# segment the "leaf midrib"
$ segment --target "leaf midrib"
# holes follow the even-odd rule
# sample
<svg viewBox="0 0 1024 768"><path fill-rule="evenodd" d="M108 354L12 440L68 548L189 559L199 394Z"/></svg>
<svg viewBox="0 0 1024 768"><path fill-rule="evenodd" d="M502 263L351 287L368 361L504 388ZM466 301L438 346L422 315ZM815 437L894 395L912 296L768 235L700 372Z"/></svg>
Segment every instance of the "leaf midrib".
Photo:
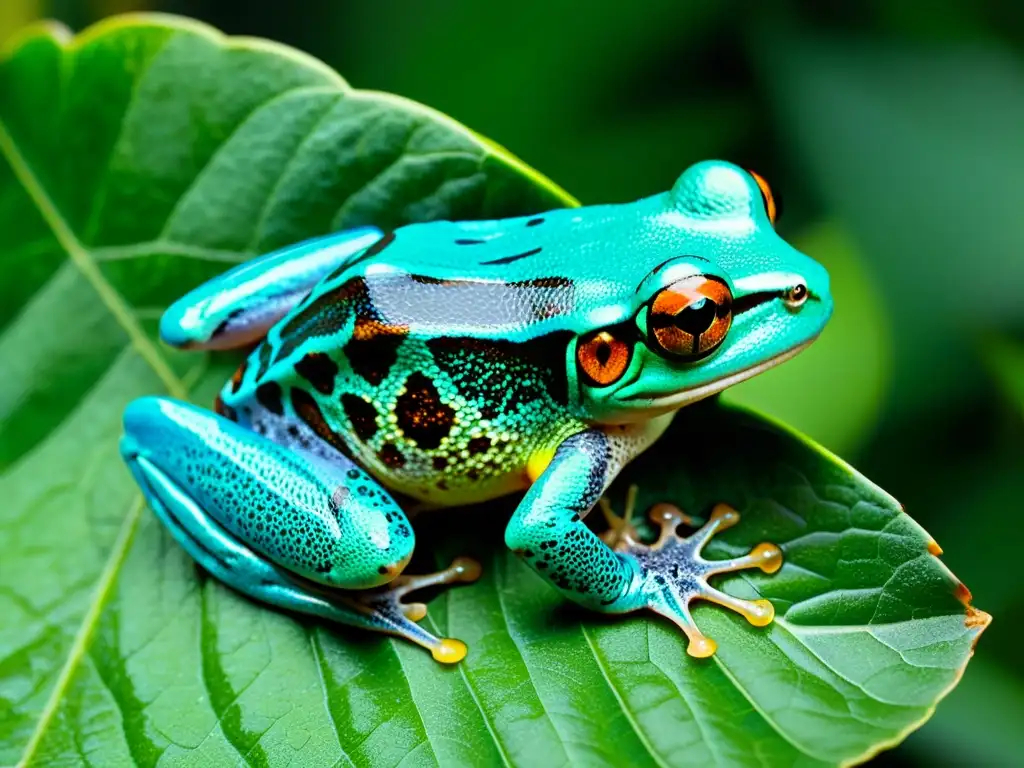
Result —
<svg viewBox="0 0 1024 768"><path fill-rule="evenodd" d="M14 140L4 121L0 119L0 152L60 246L93 289L128 337L133 348L155 373L171 396L187 400L187 389L175 374L145 333L120 294L106 280L92 255L79 240L39 180ZM83 617L58 678L21 757L19 766L27 765L34 755L71 682L90 641L126 557L141 517L143 499L140 493L133 500L124 517L117 537L98 580L90 603Z"/></svg>
<svg viewBox="0 0 1024 768"><path fill-rule="evenodd" d="M19 150L4 121L0 118L0 153L8 162L16 178L37 207L39 213L70 260L79 270L128 336L134 348L159 378L171 396L181 399L187 399L187 390L147 336L121 296L105 278L91 254L82 244L41 184L25 158Z"/></svg>
<svg viewBox="0 0 1024 768"><path fill-rule="evenodd" d="M26 745L18 766L27 766L37 750L55 714L89 644L103 608L106 603L135 535L143 507L143 499L140 493L131 503L122 523L116 540L94 590L94 596L76 634L65 663L43 710L40 714L38 723Z"/></svg>

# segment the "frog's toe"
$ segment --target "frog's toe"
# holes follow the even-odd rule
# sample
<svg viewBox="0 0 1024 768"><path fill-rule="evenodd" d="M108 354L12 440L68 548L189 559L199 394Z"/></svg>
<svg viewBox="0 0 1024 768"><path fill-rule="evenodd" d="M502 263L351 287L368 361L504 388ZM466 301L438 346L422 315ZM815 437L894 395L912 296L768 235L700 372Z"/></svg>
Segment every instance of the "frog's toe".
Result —
<svg viewBox="0 0 1024 768"><path fill-rule="evenodd" d="M768 600L746 600L734 597L711 586L708 581L710 576L755 568L774 574L782 566L782 553L778 545L761 543L744 556L725 560L707 560L702 555L703 548L718 532L739 523L739 513L724 503L715 506L707 523L689 537L680 536L678 530L681 525L691 523L690 519L672 504L656 504L649 512L650 519L660 527L660 534L654 544L646 545L634 542L622 543L616 548L635 557L642 569L646 606L676 623L688 637L688 655L701 658L713 655L717 647L714 641L699 631L690 612L690 603L694 600L704 600L715 603L738 613L754 626L764 627L774 620L774 608Z"/></svg>
<svg viewBox="0 0 1024 768"><path fill-rule="evenodd" d="M425 603L418 602L414 603L403 603L401 606L403 613L410 621L417 622L423 619L427 614L427 607Z"/></svg>
<svg viewBox="0 0 1024 768"><path fill-rule="evenodd" d="M461 557L455 559L449 567L434 573L415 576L401 574L386 586L361 592L347 592L344 599L354 608L364 613L377 629L404 638L429 650L434 659L442 663L457 663L465 657L468 648L462 641L452 638L440 638L416 623L427 615L427 606L422 602L405 603L402 598L411 593L429 587L460 583L471 583L480 577L481 567L475 560Z"/></svg>
<svg viewBox="0 0 1024 768"><path fill-rule="evenodd" d="M408 575L399 576L390 586L390 592L398 599L411 592L435 586L458 583L471 583L477 580L481 574L482 569L479 563L471 558L463 557L457 557L448 568L434 573L416 576Z"/></svg>
<svg viewBox="0 0 1024 768"><path fill-rule="evenodd" d="M608 525L608 529L600 534L600 538L610 547L618 551L625 551L631 546L638 544L641 540L641 535L632 520L638 491L638 485L632 483L627 490L624 511L621 516L615 513L608 498L604 496L598 500L598 505Z"/></svg>

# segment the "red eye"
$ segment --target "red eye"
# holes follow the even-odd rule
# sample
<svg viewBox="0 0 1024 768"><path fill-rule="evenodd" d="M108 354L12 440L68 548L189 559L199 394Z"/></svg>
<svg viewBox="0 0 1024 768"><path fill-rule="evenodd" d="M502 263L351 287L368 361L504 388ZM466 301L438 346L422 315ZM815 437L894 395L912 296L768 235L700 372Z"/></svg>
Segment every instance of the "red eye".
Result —
<svg viewBox="0 0 1024 768"><path fill-rule="evenodd" d="M680 280L657 293L651 303L648 318L649 339L658 347L674 357L694 360L709 354L723 342L731 326L732 314L732 294L726 283L717 278L704 275L694 275Z"/></svg>
<svg viewBox="0 0 1024 768"><path fill-rule="evenodd" d="M577 359L579 367L588 382L597 386L607 386L618 380L626 370L630 361L631 351L630 345L616 337L606 329L587 335L580 340L577 350Z"/></svg>
<svg viewBox="0 0 1024 768"><path fill-rule="evenodd" d="M759 187L767 214L773 226L775 225L779 212L779 206L768 182L759 174L751 170L747 170L751 175Z"/></svg>

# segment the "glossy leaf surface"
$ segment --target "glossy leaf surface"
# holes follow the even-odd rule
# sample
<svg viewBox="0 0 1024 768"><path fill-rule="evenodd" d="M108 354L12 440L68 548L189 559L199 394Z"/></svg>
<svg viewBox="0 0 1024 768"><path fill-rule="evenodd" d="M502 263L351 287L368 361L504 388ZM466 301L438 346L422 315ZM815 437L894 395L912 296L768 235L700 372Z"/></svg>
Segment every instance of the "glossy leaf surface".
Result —
<svg viewBox="0 0 1024 768"><path fill-rule="evenodd" d="M692 661L672 626L646 616L611 620L573 610L500 546L508 502L421 520L420 564L467 552L485 563L483 580L434 599L427 622L471 644L466 663L443 669L418 648L268 611L202 576L147 512L116 452L121 410L132 397L158 391L206 402L227 372L221 358L170 354L153 340L154 322L170 299L230 264L284 243L354 224L513 215L573 204L573 199L499 149L442 116L395 97L355 91L317 62L264 42L224 39L208 29L168 18L129 18L69 38L59 29L37 29L9 47L0 66L0 526L0 763L142 765L187 758L193 764L541 764L694 765L746 763L836 764L862 758L920 724L959 677L988 618L965 605L965 590L929 551L929 538L888 496L836 460L772 423L715 403L693 408L623 479L640 483L642 505L669 497L696 514L723 500L742 510L744 521L709 549L720 557L768 538L784 546L787 563L776 577L730 578L725 588L744 597L758 591L774 601L780 619L764 631L703 605L696 620L721 646L714 660Z"/></svg>

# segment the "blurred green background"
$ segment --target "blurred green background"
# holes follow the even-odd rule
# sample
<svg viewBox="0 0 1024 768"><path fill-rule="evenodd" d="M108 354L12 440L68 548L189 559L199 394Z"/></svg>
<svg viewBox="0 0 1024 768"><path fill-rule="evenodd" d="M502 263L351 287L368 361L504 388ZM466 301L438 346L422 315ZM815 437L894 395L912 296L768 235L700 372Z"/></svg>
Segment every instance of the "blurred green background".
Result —
<svg viewBox="0 0 1024 768"><path fill-rule="evenodd" d="M505 146L587 203L628 200L667 189L686 164L709 156L729 159L762 172L785 199L780 232L831 269L837 306L834 320L817 345L792 362L733 390L729 396L763 410L813 436L896 496L945 548L944 560L975 593L977 606L995 615L962 684L940 707L932 723L876 765L1024 765L1024 659L1019 651L1024 595L1018 553L1024 470L1024 16L1013 0L738 3L706 0L480 2L476 0L303 0L0 0L0 39L35 17L56 17L77 30L109 14L133 10L158 10L190 15L232 33L270 37L318 55L358 87L396 92L439 109Z"/></svg>

